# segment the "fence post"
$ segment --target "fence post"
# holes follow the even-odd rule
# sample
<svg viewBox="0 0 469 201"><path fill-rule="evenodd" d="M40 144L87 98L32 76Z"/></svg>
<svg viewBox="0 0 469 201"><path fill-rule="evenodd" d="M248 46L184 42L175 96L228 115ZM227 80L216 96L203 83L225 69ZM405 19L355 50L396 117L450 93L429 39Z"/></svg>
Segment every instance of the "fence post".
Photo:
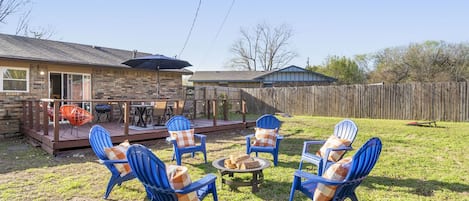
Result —
<svg viewBox="0 0 469 201"><path fill-rule="evenodd" d="M242 108L242 121L245 125L246 123L246 102L243 98L241 106Z"/></svg>
<svg viewBox="0 0 469 201"><path fill-rule="evenodd" d="M206 110L207 118L208 119L212 118L211 117L211 106L210 108L211 101L209 100L205 100L206 102L206 106L207 112Z"/></svg>
<svg viewBox="0 0 469 201"><path fill-rule="evenodd" d="M223 117L226 122L228 119L228 107L227 100L225 99L222 100L223 110Z"/></svg>

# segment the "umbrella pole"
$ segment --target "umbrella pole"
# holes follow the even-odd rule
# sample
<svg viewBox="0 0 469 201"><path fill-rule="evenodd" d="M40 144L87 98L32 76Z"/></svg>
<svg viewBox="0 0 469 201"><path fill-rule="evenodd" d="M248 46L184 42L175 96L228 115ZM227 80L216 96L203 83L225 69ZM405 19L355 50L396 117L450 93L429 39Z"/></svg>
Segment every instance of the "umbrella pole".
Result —
<svg viewBox="0 0 469 201"><path fill-rule="evenodd" d="M160 97L160 92L159 87L160 89L160 83L159 72L160 68L158 64L157 67L157 99L161 98Z"/></svg>

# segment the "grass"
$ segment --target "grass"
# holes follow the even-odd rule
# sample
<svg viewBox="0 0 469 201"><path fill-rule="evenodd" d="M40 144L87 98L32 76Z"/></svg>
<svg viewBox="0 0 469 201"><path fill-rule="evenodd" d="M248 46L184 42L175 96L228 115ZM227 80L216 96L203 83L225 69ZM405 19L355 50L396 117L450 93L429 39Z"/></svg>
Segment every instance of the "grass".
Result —
<svg viewBox="0 0 469 201"><path fill-rule="evenodd" d="M354 146L356 151L368 138L376 136L383 140L383 149L379 161L369 176L356 191L360 200L469 200L469 155L466 151L469 138L467 131L468 123L437 122L439 128L405 126L406 121L396 120L353 119L360 128ZM101 200L109 175L108 169L94 161L97 159L89 149L79 150L53 157L38 148L30 146L22 139L10 139L0 141L0 200ZM249 187L240 187L231 191L227 186L221 187L220 177L216 180L220 200L240 201L245 200L288 200L293 173L298 167L303 141L314 139L325 139L331 134L333 127L342 118L333 118L301 116L291 118L278 117L284 122L280 131L285 137L280 146L279 166L269 168L264 171L265 181L261 186L259 192L252 194ZM245 141L244 136L252 132L252 128L224 133L211 134L207 135L208 164L204 164L200 153L194 158L184 157L183 164L189 167L192 179L196 180L208 173L214 173L219 177L216 169L210 164L214 159L245 150ZM114 188L109 198L113 200L145 200L145 192L141 184L136 179ZM171 160L172 148L162 140L146 143L166 164L176 164ZM295 200L308 200L298 192L295 195ZM272 160L271 155L261 154L259 156ZM312 171L312 167L307 165L306 169ZM352 151L346 155L354 155ZM212 200L210 196L204 200Z"/></svg>

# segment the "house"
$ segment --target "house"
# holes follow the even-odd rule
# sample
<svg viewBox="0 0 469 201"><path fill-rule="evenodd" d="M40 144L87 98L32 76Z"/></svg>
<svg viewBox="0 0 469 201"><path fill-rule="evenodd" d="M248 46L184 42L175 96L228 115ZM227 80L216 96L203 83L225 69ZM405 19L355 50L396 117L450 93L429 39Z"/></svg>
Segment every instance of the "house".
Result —
<svg viewBox="0 0 469 201"><path fill-rule="evenodd" d="M8 127L9 123L4 121L9 119L18 120L22 115L22 100L47 98L81 100L102 99L149 99L157 97L156 84L156 71L150 70L133 69L121 63L129 59L150 54L140 52L109 48L96 46L24 37L4 34L0 34L0 71L2 75L0 79L0 130L4 131L3 126ZM160 97L173 98L180 98L182 94L182 75L193 73L187 70L160 70Z"/></svg>
<svg viewBox="0 0 469 201"><path fill-rule="evenodd" d="M271 87L305 86L330 84L336 81L336 79L322 74L307 70L297 66L292 65L275 71L196 71L189 80L189 81L193 82L194 86L222 86L227 87L248 88Z"/></svg>

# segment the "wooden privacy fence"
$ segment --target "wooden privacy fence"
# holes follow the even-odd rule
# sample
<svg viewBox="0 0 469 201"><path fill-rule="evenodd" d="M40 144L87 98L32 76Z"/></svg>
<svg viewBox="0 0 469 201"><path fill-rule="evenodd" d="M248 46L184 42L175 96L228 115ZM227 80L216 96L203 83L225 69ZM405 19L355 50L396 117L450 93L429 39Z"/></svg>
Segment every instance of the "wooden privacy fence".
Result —
<svg viewBox="0 0 469 201"><path fill-rule="evenodd" d="M248 113L255 113L259 114L281 112L297 115L303 115L326 116L356 118L395 119L416 120L462 121L469 121L469 90L467 82L448 82L446 83L418 83L400 84L366 85L322 86L278 88L243 88L241 96L246 101Z"/></svg>

